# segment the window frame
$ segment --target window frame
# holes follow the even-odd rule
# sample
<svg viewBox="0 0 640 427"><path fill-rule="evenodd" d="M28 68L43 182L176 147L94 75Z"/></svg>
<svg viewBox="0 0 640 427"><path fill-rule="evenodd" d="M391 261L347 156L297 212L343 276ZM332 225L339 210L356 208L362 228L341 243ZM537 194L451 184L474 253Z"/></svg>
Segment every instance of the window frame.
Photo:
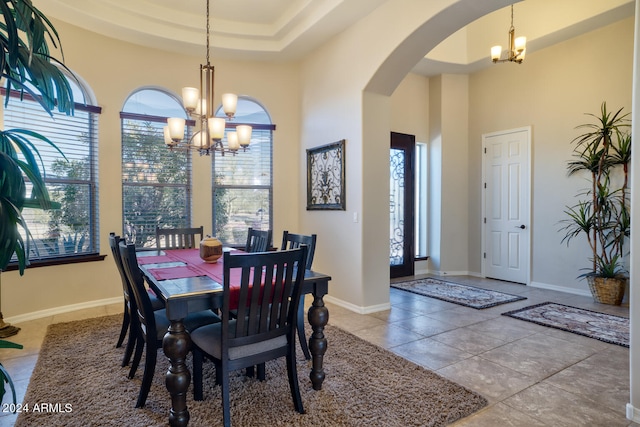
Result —
<svg viewBox="0 0 640 427"><path fill-rule="evenodd" d="M99 226L100 222L99 201L99 178L98 174L99 166L98 148L99 140L99 115L103 112L100 106L84 103L74 102L74 110L87 113L87 128L90 140L89 149L90 163L88 180L69 180L45 176L43 181L47 184L75 184L88 185L90 189L90 195L88 204L89 216L89 233L91 237L91 251L78 254L68 254L39 258L30 257L26 269L34 268L97 261L103 260L107 255L100 255L100 243ZM67 72L63 71L68 80L80 90L85 100L90 99L95 102L85 84L77 78L69 76ZM12 90L9 94L10 98L39 105L38 101L30 94ZM75 117L75 115L69 116L56 110L51 112L54 118L63 120L67 117ZM19 268L17 260L10 262L4 271L17 271ZM3 126L7 114L7 110L11 105L3 107ZM3 97L7 95L7 88L1 87L0 93ZM21 129L30 129L26 125ZM25 183L30 182L25 176Z"/></svg>
<svg viewBox="0 0 640 427"><path fill-rule="evenodd" d="M184 216L187 221L179 226L190 227L193 220L193 162L188 150L185 155L186 163L186 183L135 182L135 181L128 182L124 180L125 175L124 164L124 153L126 148L124 143L125 133L125 120L131 120L140 123L159 123L166 125L168 117L155 115L137 113L124 111L127 103L133 96L142 91L155 91L171 99L176 102L176 106L182 110L186 119L187 131L185 134L185 139L190 137L196 124L194 120L188 118L187 112L183 109L182 104L179 99L167 90L159 87L140 87L134 91L128 96L123 105L123 111L120 112L121 126L121 160L123 163L123 169L121 177L122 221L122 236L128 238L127 226L125 213L126 203L126 188L144 187L153 188L184 188L186 205L185 204ZM158 139L157 143L160 149L170 152L176 151L176 154L182 154L184 150L181 148L170 149L166 147L162 136L158 134ZM138 248L149 248L152 246L146 245ZM146 241L136 243L146 244Z"/></svg>
<svg viewBox="0 0 640 427"><path fill-rule="evenodd" d="M238 125L250 125L254 131L269 131L269 154L270 158L269 171L269 185L225 184L218 184L216 181L216 162L224 161L225 156L234 156L230 153L227 153L223 156L216 152L211 154L212 160L211 165L212 179L211 184L212 206L212 230L217 230L216 219L216 192L218 189L237 190L268 190L269 225L268 229L272 230L274 221L273 214L273 173L274 169L273 148L273 133L276 129L276 125L271 122L271 117L267 109L258 101L252 97L239 95L238 98L238 106L242 102L250 102L258 106L262 109L270 123L257 123L245 122L240 118L235 117L233 121L226 121L225 136L223 140L223 144L226 148L226 134L229 130L233 131ZM243 249L245 245L246 241L236 242L231 242L223 241L223 244L230 247ZM220 106L216 111L216 117L225 117ZM243 156L243 151L239 150L236 156ZM252 133L252 144L254 137ZM251 150L251 143L248 149Z"/></svg>

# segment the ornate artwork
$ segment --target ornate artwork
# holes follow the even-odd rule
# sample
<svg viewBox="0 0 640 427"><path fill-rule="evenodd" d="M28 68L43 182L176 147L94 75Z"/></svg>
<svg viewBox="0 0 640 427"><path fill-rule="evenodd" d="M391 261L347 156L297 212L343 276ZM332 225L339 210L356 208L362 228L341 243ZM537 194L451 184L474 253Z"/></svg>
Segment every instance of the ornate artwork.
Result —
<svg viewBox="0 0 640 427"><path fill-rule="evenodd" d="M337 142L307 150L307 210L345 210L345 161L344 152L345 140L341 140Z"/></svg>

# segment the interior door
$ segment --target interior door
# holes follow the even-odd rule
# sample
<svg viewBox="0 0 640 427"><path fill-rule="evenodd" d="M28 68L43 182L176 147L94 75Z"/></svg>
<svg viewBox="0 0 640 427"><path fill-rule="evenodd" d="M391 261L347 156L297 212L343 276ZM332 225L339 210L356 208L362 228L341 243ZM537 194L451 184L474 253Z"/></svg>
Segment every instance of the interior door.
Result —
<svg viewBox="0 0 640 427"><path fill-rule="evenodd" d="M484 276L493 278L527 284L529 275L530 249L530 212L529 167L530 127L483 135L484 162L483 166L484 184L484 219L483 237L484 243L483 264Z"/></svg>
<svg viewBox="0 0 640 427"><path fill-rule="evenodd" d="M390 164L390 278L414 275L414 217L415 213L414 204L414 183L415 179L414 173L415 136L391 132Z"/></svg>

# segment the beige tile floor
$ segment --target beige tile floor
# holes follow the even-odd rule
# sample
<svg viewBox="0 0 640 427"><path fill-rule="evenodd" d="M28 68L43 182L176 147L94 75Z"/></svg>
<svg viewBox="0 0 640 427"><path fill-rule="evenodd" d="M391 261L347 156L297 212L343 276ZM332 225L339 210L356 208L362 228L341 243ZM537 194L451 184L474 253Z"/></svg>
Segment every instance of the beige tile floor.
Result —
<svg viewBox="0 0 640 427"><path fill-rule="evenodd" d="M595 304L591 298L468 276L456 276L449 280L526 296L525 300L482 310L477 310L397 290L391 289L391 310L367 315L359 315L329 303L330 323L438 373L485 396L489 402L488 407L454 424L455 427L538 426L640 426L625 419L625 406L629 399L628 349L569 333L502 316L502 312L546 301L551 301L628 317L628 308ZM23 399L48 324L106 315L121 312L120 304L80 311L18 324L23 330L13 339L26 347L22 350L0 350L0 359L11 374L17 388L18 401ZM0 414L0 427L12 426L16 415Z"/></svg>

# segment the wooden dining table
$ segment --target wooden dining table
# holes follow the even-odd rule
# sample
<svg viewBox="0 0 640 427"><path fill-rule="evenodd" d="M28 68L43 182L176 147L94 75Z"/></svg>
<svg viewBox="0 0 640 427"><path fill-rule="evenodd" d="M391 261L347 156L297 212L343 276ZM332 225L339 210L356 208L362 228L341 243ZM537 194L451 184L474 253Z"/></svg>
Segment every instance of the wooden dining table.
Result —
<svg viewBox="0 0 640 427"><path fill-rule="evenodd" d="M199 257L199 249L181 249L158 251L141 251L137 252L139 265L151 289L164 301L170 325L163 339L163 350L170 362L165 381L172 403L168 422L172 426L187 426L190 418L186 402L186 395L191 379L191 374L186 364L186 359L191 347L190 336L184 325L183 320L189 313L222 307L222 302L224 269L221 258L215 263L206 263ZM307 317L312 330L309 342L312 364L309 376L314 390L320 390L325 377L323 365L323 358L327 348L327 341L324 335L324 328L328 322L329 314L322 298L328 293L328 284L332 277L308 269L305 273L302 294L312 294L313 298Z"/></svg>

